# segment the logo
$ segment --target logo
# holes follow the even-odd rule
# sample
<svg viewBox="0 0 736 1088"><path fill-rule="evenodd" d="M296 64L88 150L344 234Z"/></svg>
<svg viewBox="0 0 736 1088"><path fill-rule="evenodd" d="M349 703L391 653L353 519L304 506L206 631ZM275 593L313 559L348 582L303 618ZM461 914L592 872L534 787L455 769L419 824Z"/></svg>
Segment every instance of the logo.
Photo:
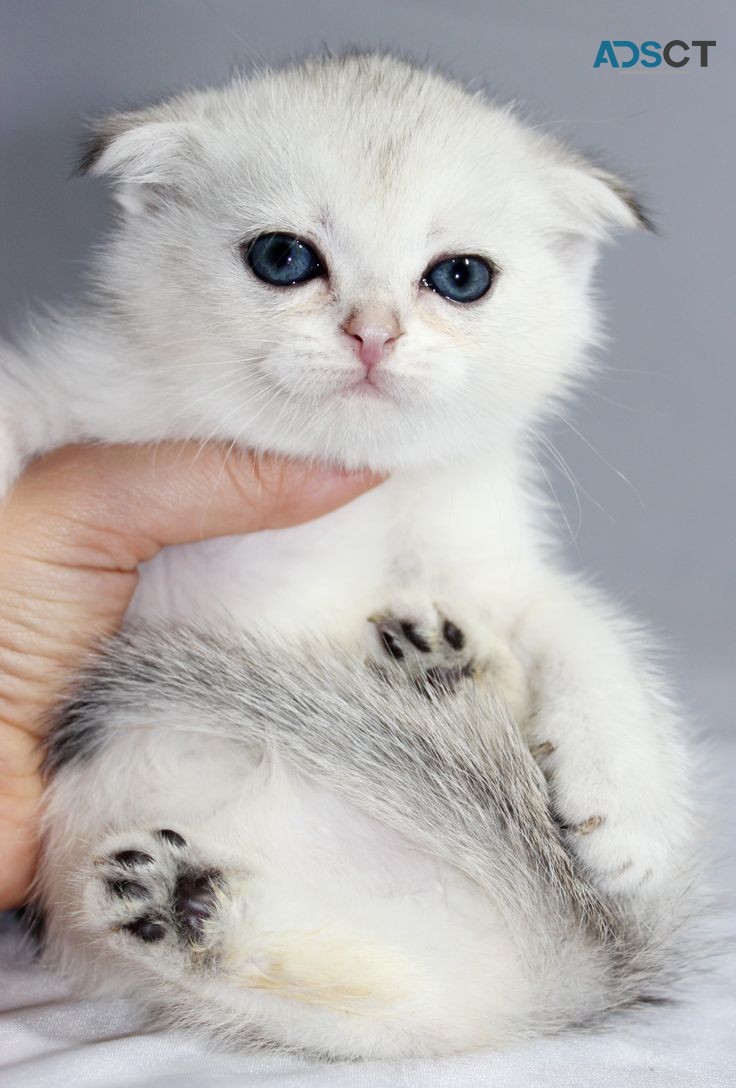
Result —
<svg viewBox="0 0 736 1088"><path fill-rule="evenodd" d="M697 40L689 44L675 38L664 45L655 41L645 41L640 45L628 40L601 41L593 67L598 68L607 65L612 68L632 68L637 65L646 68L655 68L660 66L663 62L671 68L682 68L697 57L689 51L699 49L698 58L700 68L708 67L709 61L708 50L716 46L716 41Z"/></svg>

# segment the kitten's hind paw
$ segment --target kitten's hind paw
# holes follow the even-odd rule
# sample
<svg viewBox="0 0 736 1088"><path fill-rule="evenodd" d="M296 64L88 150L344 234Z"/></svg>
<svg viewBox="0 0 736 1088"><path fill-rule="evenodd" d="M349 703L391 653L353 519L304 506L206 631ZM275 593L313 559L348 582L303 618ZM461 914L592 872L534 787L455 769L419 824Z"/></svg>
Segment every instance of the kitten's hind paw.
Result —
<svg viewBox="0 0 736 1088"><path fill-rule="evenodd" d="M475 665L465 632L451 620L434 608L424 617L383 612L368 618L375 627L379 642L382 669L403 673L421 690L431 693L453 692L464 680L474 677Z"/></svg>
<svg viewBox="0 0 736 1088"><path fill-rule="evenodd" d="M115 939L139 945L159 945L170 955L175 951L191 959L207 962L216 948L219 939L218 912L229 891L228 880L220 869L204 861L181 834L171 829L162 829L155 831L132 832L108 838L94 856L91 876L88 884L85 909L91 928Z"/></svg>

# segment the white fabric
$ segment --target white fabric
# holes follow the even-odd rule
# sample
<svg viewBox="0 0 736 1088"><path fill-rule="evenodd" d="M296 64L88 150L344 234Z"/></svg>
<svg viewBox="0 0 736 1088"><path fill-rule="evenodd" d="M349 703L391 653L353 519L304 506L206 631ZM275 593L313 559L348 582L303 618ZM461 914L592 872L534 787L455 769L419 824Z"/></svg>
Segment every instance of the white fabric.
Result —
<svg viewBox="0 0 736 1088"><path fill-rule="evenodd" d="M198 1088L259 1085L265 1088L454 1088L519 1088L526 1085L544 1088L732 1088L736 1083L736 894L734 839L736 831L736 805L725 780L718 788L723 803L713 806L722 850L718 870L727 898L707 926L709 953L672 1006L648 1008L615 1020L602 1032L542 1040L508 1053L488 1053L445 1060L322 1064L298 1058L272 1055L236 1055L212 1051L184 1032L146 1030L145 1017L122 1002L80 1000L70 996L63 982L30 963L24 954L17 930L9 922L0 934L0 1088L84 1088L88 1086L152 1088ZM733 768L736 744L727 719L713 744L716 767ZM722 689L724 716L730 716L734 700L729 677ZM714 696L714 678L709 678L707 695Z"/></svg>

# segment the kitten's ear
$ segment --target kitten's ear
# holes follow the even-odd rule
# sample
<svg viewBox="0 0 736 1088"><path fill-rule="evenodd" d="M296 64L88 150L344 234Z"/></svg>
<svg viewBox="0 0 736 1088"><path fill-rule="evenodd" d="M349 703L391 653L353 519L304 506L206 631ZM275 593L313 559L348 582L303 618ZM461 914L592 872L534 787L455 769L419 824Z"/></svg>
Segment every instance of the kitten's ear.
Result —
<svg viewBox="0 0 736 1088"><path fill-rule="evenodd" d="M654 231L653 223L629 183L617 175L576 154L563 164L557 164L553 169L552 182L560 215L559 245L565 258L571 261L583 277L588 276L596 260L600 243L610 238L617 230L639 228Z"/></svg>
<svg viewBox="0 0 736 1088"><path fill-rule="evenodd" d="M153 210L166 200L181 195L187 163L191 161L199 143L194 127L184 122L152 119L147 111L115 115L95 125L82 151L77 170L78 175L108 176L113 182L115 199L126 212L133 214Z"/></svg>
<svg viewBox="0 0 736 1088"><path fill-rule="evenodd" d="M652 222L629 183L618 175L580 157L577 161L555 168L556 189L567 213L584 233L605 240L615 229L638 228L654 230Z"/></svg>

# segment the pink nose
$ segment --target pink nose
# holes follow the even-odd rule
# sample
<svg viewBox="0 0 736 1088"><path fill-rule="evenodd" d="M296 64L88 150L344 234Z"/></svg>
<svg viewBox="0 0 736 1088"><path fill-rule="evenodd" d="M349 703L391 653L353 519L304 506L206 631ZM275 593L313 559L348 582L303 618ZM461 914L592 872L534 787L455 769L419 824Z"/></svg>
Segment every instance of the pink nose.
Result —
<svg viewBox="0 0 736 1088"><path fill-rule="evenodd" d="M375 312L365 310L357 312L349 318L342 330L353 340L355 353L368 371L379 363L402 333L396 315L385 311Z"/></svg>

